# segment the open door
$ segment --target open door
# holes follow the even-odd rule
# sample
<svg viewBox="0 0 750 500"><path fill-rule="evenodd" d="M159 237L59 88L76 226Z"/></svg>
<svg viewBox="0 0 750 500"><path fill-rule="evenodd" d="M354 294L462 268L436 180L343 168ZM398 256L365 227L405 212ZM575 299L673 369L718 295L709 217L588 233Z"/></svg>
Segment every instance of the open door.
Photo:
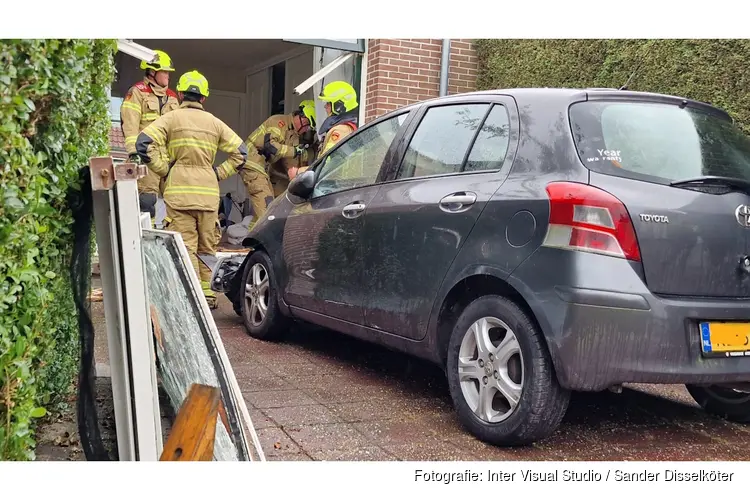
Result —
<svg viewBox="0 0 750 500"><path fill-rule="evenodd" d="M247 114L250 132L259 126L270 115L270 98L271 88L270 67L248 76L246 83L247 93L248 97L247 102Z"/></svg>
<svg viewBox="0 0 750 500"><path fill-rule="evenodd" d="M340 80L348 82L357 90L358 100L360 104L360 120L363 121L364 113L362 103L364 91L363 79L361 73L362 64L361 60L366 50L366 39L284 39L284 41L315 46L314 59L314 72L310 77L295 88L293 93L300 95L312 88L314 97L319 95L325 84L331 81ZM324 103L316 99L316 114L320 117L325 117L325 110Z"/></svg>

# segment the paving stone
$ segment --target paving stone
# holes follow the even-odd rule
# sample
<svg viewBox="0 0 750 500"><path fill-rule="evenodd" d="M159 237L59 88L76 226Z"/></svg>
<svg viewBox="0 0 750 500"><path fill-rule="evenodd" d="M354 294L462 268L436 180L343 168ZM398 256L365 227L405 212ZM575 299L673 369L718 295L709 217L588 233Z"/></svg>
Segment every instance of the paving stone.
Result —
<svg viewBox="0 0 750 500"><path fill-rule="evenodd" d="M316 401L302 391L296 390L281 390L254 392L247 392L243 391L246 400L256 408L262 409L271 408L279 408L293 406L300 406L316 404Z"/></svg>
<svg viewBox="0 0 750 500"><path fill-rule="evenodd" d="M398 459L404 461L477 461L477 457L449 442L435 440L431 441L428 440L422 443L410 443L406 444L385 446L384 449L393 455Z"/></svg>
<svg viewBox="0 0 750 500"><path fill-rule="evenodd" d="M338 450L322 450L312 451L311 454L314 460L323 461L393 461L395 457L379 447L367 447L361 448Z"/></svg>
<svg viewBox="0 0 750 500"><path fill-rule="evenodd" d="M257 430L269 428L274 427L278 427L278 424L270 418L260 410L256 409L250 409L250 418L252 419L253 427Z"/></svg>
<svg viewBox="0 0 750 500"><path fill-rule="evenodd" d="M381 446L433 442L439 439L438 435L423 421L393 419L389 420L356 423L352 426L359 431L371 441Z"/></svg>
<svg viewBox="0 0 750 500"><path fill-rule="evenodd" d="M314 405L298 406L265 409L264 413L280 426L287 427L296 427L308 425L335 423L340 423L341 419L324 406L318 404Z"/></svg>
<svg viewBox="0 0 750 500"><path fill-rule="evenodd" d="M267 456L267 461L310 461L314 460L307 455L303 453L278 453L280 454L275 454L270 457Z"/></svg>
<svg viewBox="0 0 750 500"><path fill-rule="evenodd" d="M266 457L275 457L284 454L291 454L302 453L302 449L291 439L289 435L279 428L275 427L261 429L257 431L258 436L263 452Z"/></svg>
<svg viewBox="0 0 750 500"><path fill-rule="evenodd" d="M355 429L349 424L337 423L335 424L321 424L305 426L301 426L297 428L290 427L287 431L292 438L309 454L318 451L331 450L351 450L359 448L373 447L373 443Z"/></svg>

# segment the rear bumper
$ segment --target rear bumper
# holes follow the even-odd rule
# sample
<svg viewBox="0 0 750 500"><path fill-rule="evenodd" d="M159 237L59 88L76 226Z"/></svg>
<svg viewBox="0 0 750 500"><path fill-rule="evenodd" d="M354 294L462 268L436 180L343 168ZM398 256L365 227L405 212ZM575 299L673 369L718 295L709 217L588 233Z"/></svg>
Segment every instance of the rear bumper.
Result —
<svg viewBox="0 0 750 500"><path fill-rule="evenodd" d="M601 390L620 383L711 384L750 381L750 356L713 358L702 355L699 322L715 320L750 322L750 301L668 298L651 295L640 276L640 266L623 260L588 254L541 249L532 258L545 257L529 268L529 261L514 274L512 283L520 289L531 280L534 284L533 289L545 291L526 296L544 332L560 382L564 387L574 390ZM538 264L546 260L558 261L545 277L538 273L548 266ZM568 261L570 272L560 272L560 257Z"/></svg>

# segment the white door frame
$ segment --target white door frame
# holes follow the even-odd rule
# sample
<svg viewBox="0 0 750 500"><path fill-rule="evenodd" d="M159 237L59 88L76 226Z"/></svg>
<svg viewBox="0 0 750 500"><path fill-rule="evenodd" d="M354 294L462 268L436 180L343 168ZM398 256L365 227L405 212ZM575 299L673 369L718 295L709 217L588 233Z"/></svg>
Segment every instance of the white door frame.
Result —
<svg viewBox="0 0 750 500"><path fill-rule="evenodd" d="M247 104L247 94L245 93L231 91L217 90L212 90L211 95L227 97L234 97L240 99L240 116L241 130L234 130L244 141L249 131L247 130L248 126L246 122L247 110L246 108Z"/></svg>
<svg viewBox="0 0 750 500"><path fill-rule="evenodd" d="M359 122L361 128L365 123L367 100L366 102L368 66L369 50L369 40L364 38L364 51L361 55L360 87L357 92L358 93L359 113Z"/></svg>
<svg viewBox="0 0 750 500"><path fill-rule="evenodd" d="M246 118L247 116L247 107L248 97L247 93L221 90L212 90L211 95L223 97L231 97L239 99L240 103L240 129L235 131L244 143L250 133ZM243 192L246 198L247 196L244 185L239 176L233 176L229 179L222 182L227 182L234 183L234 187L228 189ZM228 217L235 223L240 222L242 218L235 206L232 206Z"/></svg>
<svg viewBox="0 0 750 500"><path fill-rule="evenodd" d="M245 75L245 88L246 102L245 104L246 118L252 116L250 109L251 103L249 97L251 93L250 79L258 74L263 73L266 79L268 86L268 92L265 103L265 109L261 110L264 112L258 114L262 115L261 122L248 124L248 128L247 135L262 123L265 119L270 111L271 91L271 74L270 67L266 67Z"/></svg>

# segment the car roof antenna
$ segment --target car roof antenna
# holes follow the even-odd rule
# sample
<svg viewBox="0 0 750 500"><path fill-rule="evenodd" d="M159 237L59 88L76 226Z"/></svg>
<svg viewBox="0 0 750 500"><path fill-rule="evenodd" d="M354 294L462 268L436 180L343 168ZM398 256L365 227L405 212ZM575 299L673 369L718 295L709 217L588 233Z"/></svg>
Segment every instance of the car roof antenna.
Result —
<svg viewBox="0 0 750 500"><path fill-rule="evenodd" d="M635 69L631 74L628 79L623 86L618 89L619 91L627 90L630 83L635 76L642 65L652 46L650 43L646 49L646 53L642 56L640 61L638 65Z"/></svg>
<svg viewBox="0 0 750 500"><path fill-rule="evenodd" d="M618 89L619 90L621 91L628 90L628 86L635 75L637 71L637 67L631 74L625 84Z"/></svg>

